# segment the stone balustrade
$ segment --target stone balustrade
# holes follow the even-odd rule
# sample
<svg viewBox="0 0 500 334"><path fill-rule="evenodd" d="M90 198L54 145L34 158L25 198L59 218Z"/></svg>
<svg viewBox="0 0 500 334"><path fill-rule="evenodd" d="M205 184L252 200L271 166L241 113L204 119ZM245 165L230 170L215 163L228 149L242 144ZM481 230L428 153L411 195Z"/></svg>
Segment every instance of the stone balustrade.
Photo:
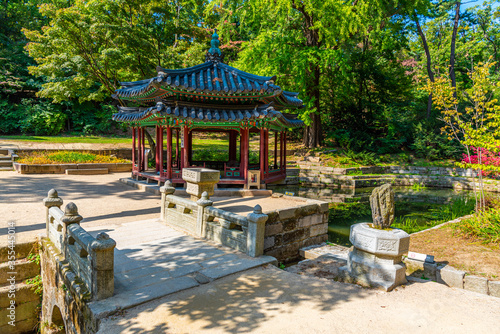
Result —
<svg viewBox="0 0 500 334"><path fill-rule="evenodd" d="M47 237L52 243L61 257L61 266L66 266L73 273L65 276L78 278L82 281L90 294L90 298L94 300L99 300L107 298L113 295L114 289L114 249L117 243L104 232L99 233L95 238L80 226L80 222L83 218L78 213L77 206L72 202L67 204L64 213L60 208L63 202L55 189L49 191L48 196L43 202L47 209Z"/></svg>
<svg viewBox="0 0 500 334"><path fill-rule="evenodd" d="M213 201L210 200L207 192L204 192L199 200L194 201L179 197L174 195L175 189L168 180L165 185L160 188L162 195L161 214L161 218L165 223L176 227L196 236L212 240L245 253L253 257L257 257L264 254L264 242L265 226L268 216L262 213L262 209L259 205L255 206L254 211L246 216L246 217L213 207Z"/></svg>

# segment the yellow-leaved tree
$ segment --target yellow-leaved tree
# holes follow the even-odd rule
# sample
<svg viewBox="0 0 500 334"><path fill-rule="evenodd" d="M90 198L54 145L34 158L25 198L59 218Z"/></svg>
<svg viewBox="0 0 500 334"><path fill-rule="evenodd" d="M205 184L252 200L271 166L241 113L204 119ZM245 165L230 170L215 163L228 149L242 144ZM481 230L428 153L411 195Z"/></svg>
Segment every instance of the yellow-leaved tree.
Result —
<svg viewBox="0 0 500 334"><path fill-rule="evenodd" d="M435 107L441 111L441 120L446 124L441 130L448 135L450 140L456 139L464 146L468 158L457 164L461 167L473 169L474 187L474 193L476 200L476 211L481 211L485 205L485 201L482 171L499 169L494 166L485 164L485 152L498 153L500 150L500 105L496 97L500 92L500 82L495 82L490 75L490 70L495 64L494 62L480 63L471 69L468 74L470 81L466 88L459 89L453 88L449 76L437 77L434 83L428 80L425 90L432 95Z"/></svg>

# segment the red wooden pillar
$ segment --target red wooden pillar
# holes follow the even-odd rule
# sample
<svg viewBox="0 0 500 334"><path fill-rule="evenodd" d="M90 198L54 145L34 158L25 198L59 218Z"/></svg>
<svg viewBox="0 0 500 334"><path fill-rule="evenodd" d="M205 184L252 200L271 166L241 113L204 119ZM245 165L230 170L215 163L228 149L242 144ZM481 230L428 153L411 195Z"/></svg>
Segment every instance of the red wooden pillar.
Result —
<svg viewBox="0 0 500 334"><path fill-rule="evenodd" d="M230 130L229 133L229 161L236 161L237 157L237 132L233 130Z"/></svg>
<svg viewBox="0 0 500 334"><path fill-rule="evenodd" d="M167 177L168 179L172 179L172 128L169 126L167 126Z"/></svg>
<svg viewBox="0 0 500 334"><path fill-rule="evenodd" d="M141 141L142 135L142 129L143 128L139 127L137 129L138 150L137 155L138 160L137 163L137 170L140 171L142 170L142 153L141 155L142 147L142 139Z"/></svg>
<svg viewBox="0 0 500 334"><path fill-rule="evenodd" d="M156 142L155 153L155 171L158 173L160 170L160 146L159 139L160 135L159 134L160 130L160 126L156 124L155 129L155 138Z"/></svg>
<svg viewBox="0 0 500 334"><path fill-rule="evenodd" d="M184 125L181 130L183 131L183 134L181 140L181 170L188 167L189 166L188 147L187 143L189 135L189 131L188 127Z"/></svg>
<svg viewBox="0 0 500 334"><path fill-rule="evenodd" d="M286 136L286 131L283 131L283 167L285 171L286 169L286 145L287 141Z"/></svg>
<svg viewBox="0 0 500 334"><path fill-rule="evenodd" d="M265 134L264 138L265 144L264 150L265 149L265 174L266 178L269 172L269 131L267 128L264 133Z"/></svg>
<svg viewBox="0 0 500 334"><path fill-rule="evenodd" d="M179 157L180 152L179 147L180 147L179 138L180 129L178 127L176 130L176 164L178 169L180 169L181 162L180 155Z"/></svg>
<svg viewBox="0 0 500 334"><path fill-rule="evenodd" d="M192 155L192 140L193 134L192 130L190 130L188 135L187 146L188 157L189 165L192 165L193 158Z"/></svg>
<svg viewBox="0 0 500 334"><path fill-rule="evenodd" d="M240 152L241 160L240 164L242 175L245 181L247 180L247 175L249 164L249 128L245 128L240 130L241 146Z"/></svg>
<svg viewBox="0 0 500 334"><path fill-rule="evenodd" d="M280 133L280 168L282 171L284 167L283 163L284 151L284 141L283 143L284 137L284 131L283 131L281 132Z"/></svg>
<svg viewBox="0 0 500 334"><path fill-rule="evenodd" d="M159 128L159 143L160 141L159 148L159 153L160 157L159 160L160 164L160 168L159 170L160 172L160 176L163 176L164 172L164 152L163 139L164 129L161 125Z"/></svg>
<svg viewBox="0 0 500 334"><path fill-rule="evenodd" d="M274 164L273 169L277 169L278 168L277 163L277 155L278 139L278 132L275 132L274 145Z"/></svg>
<svg viewBox="0 0 500 334"><path fill-rule="evenodd" d="M265 129L261 127L260 131L259 146L259 152L260 172L260 179L264 181L265 175L265 161L266 157L265 152Z"/></svg>
<svg viewBox="0 0 500 334"><path fill-rule="evenodd" d="M147 161L147 157L145 154L145 133L143 133L147 130L143 127L141 127L141 161L142 165L141 166L141 170L145 171L147 168L148 163Z"/></svg>
<svg viewBox="0 0 500 334"><path fill-rule="evenodd" d="M135 169L136 163L136 128L134 127L132 127L132 154L133 170Z"/></svg>

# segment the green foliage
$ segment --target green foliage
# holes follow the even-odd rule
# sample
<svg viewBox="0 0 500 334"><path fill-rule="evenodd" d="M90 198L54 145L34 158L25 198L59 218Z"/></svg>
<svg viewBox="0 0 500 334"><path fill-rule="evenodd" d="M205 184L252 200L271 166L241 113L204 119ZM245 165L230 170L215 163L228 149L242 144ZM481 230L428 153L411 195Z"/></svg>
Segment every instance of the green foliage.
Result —
<svg viewBox="0 0 500 334"><path fill-rule="evenodd" d="M485 211L475 213L471 218L465 219L451 226L457 231L457 232L465 237L480 241L483 243L496 243L500 242L500 208L491 208Z"/></svg>
<svg viewBox="0 0 500 334"><path fill-rule="evenodd" d="M40 298L43 294L43 284L42 280L41 275L38 275L34 277L26 280L25 283L30 286L30 289L36 294L40 296Z"/></svg>

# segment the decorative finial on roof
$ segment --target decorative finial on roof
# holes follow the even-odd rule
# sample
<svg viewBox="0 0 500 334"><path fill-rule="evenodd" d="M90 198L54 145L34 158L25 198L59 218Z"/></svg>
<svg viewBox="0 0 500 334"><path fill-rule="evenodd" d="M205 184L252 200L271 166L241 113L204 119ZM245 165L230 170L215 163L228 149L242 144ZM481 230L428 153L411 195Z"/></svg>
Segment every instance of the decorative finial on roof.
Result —
<svg viewBox="0 0 500 334"><path fill-rule="evenodd" d="M219 47L220 43L218 34L217 33L216 28L213 35L212 34L211 47L206 54L205 58L206 62L213 62L217 63L219 62L223 62L223 60L224 56Z"/></svg>

